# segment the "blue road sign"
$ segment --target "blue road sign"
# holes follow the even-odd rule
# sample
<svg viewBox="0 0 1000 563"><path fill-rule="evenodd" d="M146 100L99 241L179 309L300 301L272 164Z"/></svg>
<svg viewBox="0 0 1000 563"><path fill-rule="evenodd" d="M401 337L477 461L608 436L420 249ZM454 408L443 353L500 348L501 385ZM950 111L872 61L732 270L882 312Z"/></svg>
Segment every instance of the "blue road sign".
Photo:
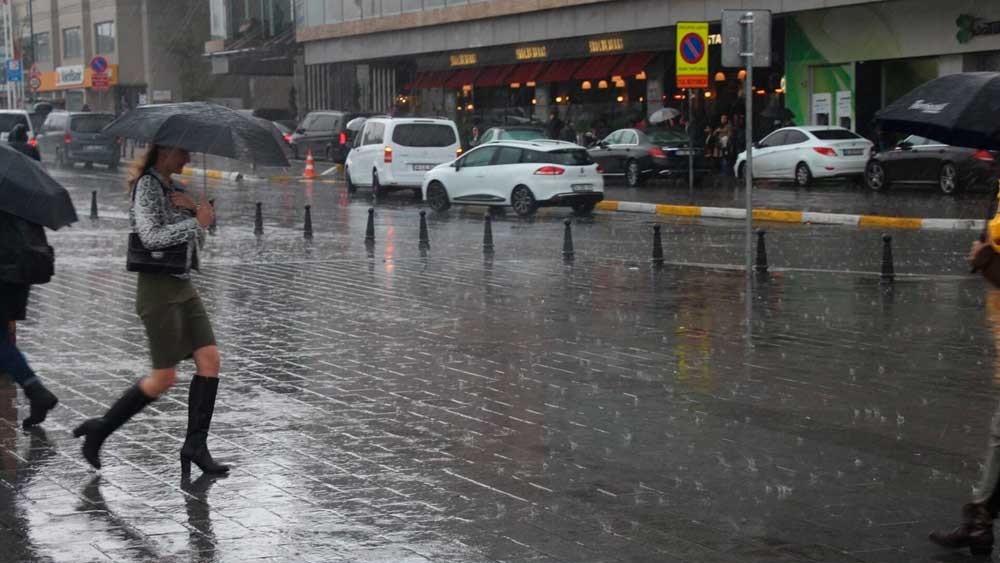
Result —
<svg viewBox="0 0 1000 563"><path fill-rule="evenodd" d="M22 64L19 59L10 59L5 62L5 71L6 81L11 82L22 82L23 79Z"/></svg>
<svg viewBox="0 0 1000 563"><path fill-rule="evenodd" d="M100 74L105 72L108 68L108 62L105 57L101 56L96 56L92 58L89 66L94 73Z"/></svg>

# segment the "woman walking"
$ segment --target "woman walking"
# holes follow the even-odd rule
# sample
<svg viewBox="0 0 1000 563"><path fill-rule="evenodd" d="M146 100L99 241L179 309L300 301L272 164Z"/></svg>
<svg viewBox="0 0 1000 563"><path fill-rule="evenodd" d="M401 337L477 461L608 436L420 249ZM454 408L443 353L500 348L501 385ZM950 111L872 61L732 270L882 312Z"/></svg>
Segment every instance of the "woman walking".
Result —
<svg viewBox="0 0 1000 563"><path fill-rule="evenodd" d="M141 272L137 276L136 311L145 326L153 368L148 375L126 391L102 417L87 420L74 430L75 437L84 436L83 455L93 467L100 469L100 448L108 436L175 384L177 363L192 357L198 369L190 384L186 439L180 452L182 474L188 475L192 461L205 473L216 474L228 472L229 468L213 460L207 446L207 437L213 415L219 380L220 359L211 324L188 272L176 275ZM184 149L153 145L141 160L130 180L131 205L130 222L146 250L158 250L180 244L187 244L187 269L197 268L197 246L204 238L204 230L214 219L213 209L206 203L197 204L171 181L172 174L179 173L190 160L190 154Z"/></svg>

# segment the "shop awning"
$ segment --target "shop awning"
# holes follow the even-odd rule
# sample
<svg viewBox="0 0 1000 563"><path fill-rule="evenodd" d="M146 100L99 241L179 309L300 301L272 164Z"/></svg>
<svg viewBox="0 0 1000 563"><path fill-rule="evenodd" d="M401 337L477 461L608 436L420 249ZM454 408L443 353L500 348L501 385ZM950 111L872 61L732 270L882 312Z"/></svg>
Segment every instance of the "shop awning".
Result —
<svg viewBox="0 0 1000 563"><path fill-rule="evenodd" d="M474 85L478 87L495 87L502 86L507 84L506 78L514 69L516 65L504 65L500 66L485 67L480 75L476 79Z"/></svg>
<svg viewBox="0 0 1000 563"><path fill-rule="evenodd" d="M541 73L547 64L543 62L537 62L535 63L526 63L517 65L506 79L508 83L515 83L524 84L531 81L535 81Z"/></svg>
<svg viewBox="0 0 1000 563"><path fill-rule="evenodd" d="M655 55L647 52L645 53L635 53L627 55L623 59L611 72L611 76L620 76L624 78L636 75L642 72Z"/></svg>
<svg viewBox="0 0 1000 563"><path fill-rule="evenodd" d="M481 68L468 68L459 71L452 76L446 83L445 86L449 88L460 88L464 86L473 84L475 80L482 70Z"/></svg>
<svg viewBox="0 0 1000 563"><path fill-rule="evenodd" d="M575 73L573 78L579 80L586 80L607 78L613 76L612 71L623 58L619 55L608 55L604 56L599 56L588 59Z"/></svg>
<svg viewBox="0 0 1000 563"><path fill-rule="evenodd" d="M541 75L538 79L539 82L559 82L571 80L574 74L584 61L581 59L572 59L553 62Z"/></svg>
<svg viewBox="0 0 1000 563"><path fill-rule="evenodd" d="M432 71L430 72L422 72L417 74L416 79L413 85L413 89L420 89L443 88L450 77L454 74L453 71Z"/></svg>

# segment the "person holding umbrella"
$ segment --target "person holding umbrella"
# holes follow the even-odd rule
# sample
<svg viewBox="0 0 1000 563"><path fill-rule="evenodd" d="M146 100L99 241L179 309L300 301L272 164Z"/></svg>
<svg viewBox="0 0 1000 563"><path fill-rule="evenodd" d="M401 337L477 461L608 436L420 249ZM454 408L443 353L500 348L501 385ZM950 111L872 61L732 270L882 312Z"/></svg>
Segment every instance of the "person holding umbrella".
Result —
<svg viewBox="0 0 1000 563"><path fill-rule="evenodd" d="M0 371L8 374L22 389L29 401L30 409L29 416L21 423L25 429L41 424L46 419L48 412L57 406L59 400L41 382L15 343L15 321L25 320L31 285L48 283L54 273L54 252L47 242L44 226L56 229L76 221L77 217L68 193L37 164L37 151L30 157L25 154L33 154L17 146L23 139L26 146L26 127L17 124L10 133L9 145L0 147Z"/></svg>

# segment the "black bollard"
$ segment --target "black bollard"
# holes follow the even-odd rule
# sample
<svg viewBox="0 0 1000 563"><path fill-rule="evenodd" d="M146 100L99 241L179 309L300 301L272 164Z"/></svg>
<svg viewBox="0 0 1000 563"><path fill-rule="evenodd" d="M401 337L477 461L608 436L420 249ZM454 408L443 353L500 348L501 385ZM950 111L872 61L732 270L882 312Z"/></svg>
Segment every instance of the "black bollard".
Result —
<svg viewBox="0 0 1000 563"><path fill-rule="evenodd" d="M210 224L208 229L210 234L215 234L217 227L217 219L215 213L215 200L210 198L209 204L213 211L213 218Z"/></svg>
<svg viewBox="0 0 1000 563"><path fill-rule="evenodd" d="M366 230L365 241L371 243L375 243L374 216L375 212L374 208L369 208L368 213L367 225Z"/></svg>
<svg viewBox="0 0 1000 563"><path fill-rule="evenodd" d="M662 265L664 262L664 255L662 246L661 231L661 225L654 225L653 229L654 233L652 262L656 265Z"/></svg>
<svg viewBox="0 0 1000 563"><path fill-rule="evenodd" d="M574 251L571 227L571 220L567 219L564 222L564 232L563 255L565 259L572 259L574 256Z"/></svg>
<svg viewBox="0 0 1000 563"><path fill-rule="evenodd" d="M894 269L891 243L892 237L887 234L882 234L883 250L880 278L882 282L894 282Z"/></svg>
<svg viewBox="0 0 1000 563"><path fill-rule="evenodd" d="M419 213L420 217L419 236L419 243L420 247L425 248L429 248L429 236L426 219L426 212L422 210Z"/></svg>
<svg viewBox="0 0 1000 563"><path fill-rule="evenodd" d="M259 236L263 234L263 228L262 205L261 201L256 203L255 219L254 234Z"/></svg>
<svg viewBox="0 0 1000 563"><path fill-rule="evenodd" d="M92 191L91 203L90 212L90 219L97 219L98 217L97 195L97 191Z"/></svg>
<svg viewBox="0 0 1000 563"><path fill-rule="evenodd" d="M311 212L311 205L305 205L305 209L304 228L303 234L304 238L310 239L313 238L313 232Z"/></svg>
<svg viewBox="0 0 1000 563"><path fill-rule="evenodd" d="M765 273L768 269L768 263L766 251L765 236L766 231L762 229L758 229L756 232L757 239L756 252L754 267L754 272Z"/></svg>
<svg viewBox="0 0 1000 563"><path fill-rule="evenodd" d="M483 248L484 253L492 253L494 249L493 237L492 233L491 218L489 213L484 214L484 225Z"/></svg>

